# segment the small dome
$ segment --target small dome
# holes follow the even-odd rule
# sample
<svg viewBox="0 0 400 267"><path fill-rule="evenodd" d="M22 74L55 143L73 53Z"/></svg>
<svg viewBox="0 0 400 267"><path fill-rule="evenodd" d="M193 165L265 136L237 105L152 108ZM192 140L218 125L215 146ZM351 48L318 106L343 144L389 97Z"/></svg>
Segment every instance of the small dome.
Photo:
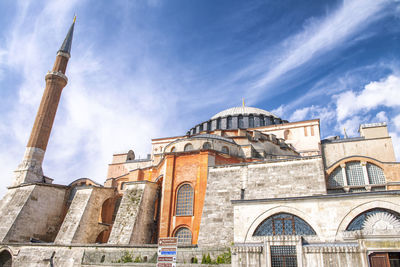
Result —
<svg viewBox="0 0 400 267"><path fill-rule="evenodd" d="M224 110L214 115L211 119L214 119L220 117L233 116L237 115L254 114L261 114L267 116L271 116L275 118L279 118L277 116L265 110L253 107L246 107L241 106L243 107L235 107Z"/></svg>

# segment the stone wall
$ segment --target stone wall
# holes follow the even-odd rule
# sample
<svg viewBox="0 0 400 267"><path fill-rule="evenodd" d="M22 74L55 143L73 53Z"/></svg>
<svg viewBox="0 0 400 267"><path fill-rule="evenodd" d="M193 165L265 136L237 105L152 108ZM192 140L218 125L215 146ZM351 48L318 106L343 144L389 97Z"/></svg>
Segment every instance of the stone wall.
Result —
<svg viewBox="0 0 400 267"><path fill-rule="evenodd" d="M154 228L154 215L155 201L157 197L157 184L145 181L141 182L132 182L128 184L125 184L126 187L108 242L110 244L117 244L121 245L134 244L141 244L150 243Z"/></svg>
<svg viewBox="0 0 400 267"><path fill-rule="evenodd" d="M94 243L97 237L103 230L107 230L109 226L99 224L101 209L104 201L114 196L114 189L111 188L88 187L90 188L79 188L76 193L61 227L54 242L59 244L80 243Z"/></svg>
<svg viewBox="0 0 400 267"><path fill-rule="evenodd" d="M34 238L49 242L53 241L61 224L63 208L66 200L66 187L62 186L38 184L22 186L9 189L1 202L0 207L2 216L0 218L0 241L27 242L30 238Z"/></svg>
<svg viewBox="0 0 400 267"><path fill-rule="evenodd" d="M210 167L207 182L207 188L200 228L199 239L199 245L206 246L229 246L233 241L233 208L231 204L231 200L239 200L243 194L244 199L255 199L326 194L326 188L322 162L320 157L306 159L277 162L244 164L236 166L232 166Z"/></svg>

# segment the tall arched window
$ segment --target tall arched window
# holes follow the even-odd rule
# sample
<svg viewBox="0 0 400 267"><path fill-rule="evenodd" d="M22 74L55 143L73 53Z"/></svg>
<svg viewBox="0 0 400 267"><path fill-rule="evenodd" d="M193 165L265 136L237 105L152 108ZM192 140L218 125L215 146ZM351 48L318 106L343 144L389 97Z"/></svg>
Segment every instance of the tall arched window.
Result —
<svg viewBox="0 0 400 267"><path fill-rule="evenodd" d="M260 126L265 126L265 120L264 116L260 116Z"/></svg>
<svg viewBox="0 0 400 267"><path fill-rule="evenodd" d="M253 236L263 236L286 235L316 235L315 231L314 231L310 225L300 218L294 215L286 213L279 213L268 218L261 223L254 232Z"/></svg>
<svg viewBox="0 0 400 267"><path fill-rule="evenodd" d="M193 212L193 189L191 185L189 184L184 184L178 189L177 194L176 215L179 216L192 216Z"/></svg>
<svg viewBox="0 0 400 267"><path fill-rule="evenodd" d="M255 116L251 115L249 117L249 128L253 128L254 126L254 117Z"/></svg>
<svg viewBox="0 0 400 267"><path fill-rule="evenodd" d="M381 226L388 226L393 229L400 228L400 215L396 212L389 210L380 208L377 208L364 212L359 215L352 220L346 229L346 231L351 231L367 229L369 230L373 229L375 224L379 222Z"/></svg>
<svg viewBox="0 0 400 267"><path fill-rule="evenodd" d="M244 116L240 115L238 117L238 127L240 128L244 128L244 124L243 117Z"/></svg>
<svg viewBox="0 0 400 267"><path fill-rule="evenodd" d="M192 235L191 231L187 228L185 227L181 227L176 231L175 236L176 237L178 238L178 244L190 245L192 242Z"/></svg>
<svg viewBox="0 0 400 267"><path fill-rule="evenodd" d="M189 143L185 145L184 150L185 151L192 151L193 149L193 145L190 143Z"/></svg>
<svg viewBox="0 0 400 267"><path fill-rule="evenodd" d="M216 122L216 129L221 129L221 118L218 118Z"/></svg>
<svg viewBox="0 0 400 267"><path fill-rule="evenodd" d="M232 118L233 117L229 116L227 118L227 129L231 129L232 127Z"/></svg>

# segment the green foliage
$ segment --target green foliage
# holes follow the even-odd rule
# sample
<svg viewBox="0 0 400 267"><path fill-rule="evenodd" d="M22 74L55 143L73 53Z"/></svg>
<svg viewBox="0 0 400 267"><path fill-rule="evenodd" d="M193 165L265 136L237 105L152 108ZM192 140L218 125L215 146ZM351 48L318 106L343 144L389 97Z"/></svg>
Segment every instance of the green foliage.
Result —
<svg viewBox="0 0 400 267"><path fill-rule="evenodd" d="M217 264L215 265L222 264L231 264L231 253L230 248L228 251L222 254L218 255L216 259L214 260L212 260L209 253L208 252L207 256L203 254L201 264Z"/></svg>
<svg viewBox="0 0 400 267"><path fill-rule="evenodd" d="M131 254L130 253L126 251L124 255L120 258L122 259L117 260L117 263L124 263L133 262L133 258Z"/></svg>
<svg viewBox="0 0 400 267"><path fill-rule="evenodd" d="M212 263L211 258L209 252L206 258L206 264L211 264Z"/></svg>
<svg viewBox="0 0 400 267"><path fill-rule="evenodd" d="M138 263L144 262L143 261L143 260L140 255L136 257L133 262Z"/></svg>
<svg viewBox="0 0 400 267"><path fill-rule="evenodd" d="M197 257L193 257L195 258L192 258L191 263L196 263L197 265L198 261Z"/></svg>
<svg viewBox="0 0 400 267"><path fill-rule="evenodd" d="M206 257L203 253L201 264L206 264Z"/></svg>

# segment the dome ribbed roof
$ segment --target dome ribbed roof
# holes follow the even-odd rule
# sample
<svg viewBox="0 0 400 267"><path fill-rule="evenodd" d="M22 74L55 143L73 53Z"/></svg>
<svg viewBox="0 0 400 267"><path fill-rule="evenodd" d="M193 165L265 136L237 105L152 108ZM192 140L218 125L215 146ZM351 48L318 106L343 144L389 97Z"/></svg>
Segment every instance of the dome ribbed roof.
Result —
<svg viewBox="0 0 400 267"><path fill-rule="evenodd" d="M236 115L253 114L262 114L266 116L271 116L275 118L279 118L273 114L272 113L262 109L251 107L246 107L241 106L243 107L235 107L224 110L214 115L211 119L214 119L220 117L232 116Z"/></svg>

